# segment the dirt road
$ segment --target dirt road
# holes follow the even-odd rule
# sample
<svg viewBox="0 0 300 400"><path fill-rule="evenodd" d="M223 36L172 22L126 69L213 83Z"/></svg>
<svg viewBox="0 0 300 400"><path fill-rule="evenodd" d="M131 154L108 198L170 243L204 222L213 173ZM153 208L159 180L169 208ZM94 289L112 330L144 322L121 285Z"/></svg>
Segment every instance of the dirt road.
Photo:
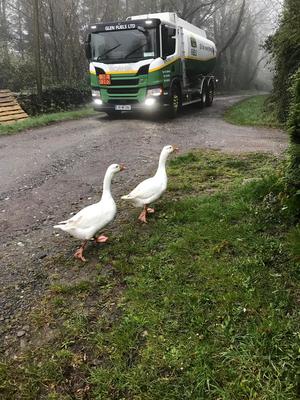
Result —
<svg viewBox="0 0 300 400"><path fill-rule="evenodd" d="M121 194L126 193L142 178L155 170L158 155L163 145L171 143L177 144L183 152L195 147L217 149L234 153L256 151L280 153L286 148L287 138L281 131L232 126L223 121L222 114L227 107L242 97L236 96L217 98L212 108L201 110L196 106L186 109L178 119L171 121L153 121L146 119L130 117L112 121L103 114L91 118L62 123L16 135L0 137L0 221L1 225L0 236L0 339L4 349L13 337L18 338L21 334L24 321L24 316L44 291L59 266L54 270L50 259L56 254L61 254L71 265L70 276L82 273L83 269L72 257L77 241L53 230L51 225L99 198L103 175L108 165L113 162L124 163L128 169L114 180L112 192L117 200ZM64 264L61 269L66 269Z"/></svg>

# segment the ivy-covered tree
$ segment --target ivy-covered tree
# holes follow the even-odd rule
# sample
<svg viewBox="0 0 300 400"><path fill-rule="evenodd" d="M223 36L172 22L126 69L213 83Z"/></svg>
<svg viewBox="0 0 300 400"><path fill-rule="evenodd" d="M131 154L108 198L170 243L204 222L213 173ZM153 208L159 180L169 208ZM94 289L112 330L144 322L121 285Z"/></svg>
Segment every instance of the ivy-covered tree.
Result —
<svg viewBox="0 0 300 400"><path fill-rule="evenodd" d="M293 203L296 207L296 212L299 217L300 213L300 67L297 71L292 77L293 83L289 91L291 95L291 101L289 110L289 114L287 122L288 131L290 135L289 162L287 173L287 188L290 195L293 199Z"/></svg>
<svg viewBox="0 0 300 400"><path fill-rule="evenodd" d="M274 35L268 39L265 46L271 54L273 59L275 72L274 79L273 99L276 108L279 121L286 123L287 129L290 135L289 157L289 161L286 174L287 190L288 196L292 199L292 203L296 208L296 214L300 215L300 23L300 9L298 0L285 0L283 10L281 21L279 27Z"/></svg>
<svg viewBox="0 0 300 400"><path fill-rule="evenodd" d="M299 0L285 0L280 25L275 34L266 40L265 48L271 53L274 63L274 68L275 70L273 95L274 101L277 106L277 113L278 117L281 122L286 122L288 116L288 112L291 99L291 95L289 88L292 83L292 77L300 66L300 13Z"/></svg>

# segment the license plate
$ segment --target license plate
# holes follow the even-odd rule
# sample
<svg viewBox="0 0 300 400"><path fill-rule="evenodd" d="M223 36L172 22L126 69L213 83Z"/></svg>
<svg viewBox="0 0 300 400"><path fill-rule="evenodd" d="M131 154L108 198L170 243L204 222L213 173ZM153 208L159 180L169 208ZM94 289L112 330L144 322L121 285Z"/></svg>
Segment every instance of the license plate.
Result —
<svg viewBox="0 0 300 400"><path fill-rule="evenodd" d="M115 110L119 110L126 111L131 110L131 105L115 105Z"/></svg>

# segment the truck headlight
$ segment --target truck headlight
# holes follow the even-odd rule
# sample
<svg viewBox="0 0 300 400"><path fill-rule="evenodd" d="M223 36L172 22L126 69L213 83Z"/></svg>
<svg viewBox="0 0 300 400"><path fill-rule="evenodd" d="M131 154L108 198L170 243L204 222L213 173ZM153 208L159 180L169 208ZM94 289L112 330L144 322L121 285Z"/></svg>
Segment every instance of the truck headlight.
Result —
<svg viewBox="0 0 300 400"><path fill-rule="evenodd" d="M156 100L153 98L147 98L145 101L145 105L148 106L153 106L155 104Z"/></svg>
<svg viewBox="0 0 300 400"><path fill-rule="evenodd" d="M157 87L155 88L149 88L147 92L147 95L150 96L161 96L163 93L163 89L161 87Z"/></svg>
<svg viewBox="0 0 300 400"><path fill-rule="evenodd" d="M98 99L94 99L94 103L97 105L102 105L103 103L103 102L99 97Z"/></svg>
<svg viewBox="0 0 300 400"><path fill-rule="evenodd" d="M101 97L100 94L100 90L92 90L92 97L94 98L98 98L96 97L100 98Z"/></svg>

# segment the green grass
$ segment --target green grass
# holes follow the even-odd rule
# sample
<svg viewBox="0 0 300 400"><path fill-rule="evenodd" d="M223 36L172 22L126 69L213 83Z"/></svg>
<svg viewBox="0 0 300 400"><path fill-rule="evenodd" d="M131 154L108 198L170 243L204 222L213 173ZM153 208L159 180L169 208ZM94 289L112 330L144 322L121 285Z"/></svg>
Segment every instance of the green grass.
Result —
<svg viewBox="0 0 300 400"><path fill-rule="evenodd" d="M260 126L265 127L280 127L280 125L275 116L275 115L266 104L269 96L267 95L259 95L244 100L234 105L226 111L225 116L224 115L226 121L236 125Z"/></svg>
<svg viewBox="0 0 300 400"><path fill-rule="evenodd" d="M85 255L94 262L81 267L93 271L93 278L66 284L56 282L32 318L32 329L37 337L42 337L35 346L34 338L30 349L13 360L7 359L0 363L0 394L3 399L62 399L209 400L293 400L298 399L299 385L296 375L299 361L299 253L299 229L290 229L292 218L283 198L279 162L270 156L259 154L235 157L215 152L199 152L175 158L169 165L169 191L157 205L157 212L149 218L149 225L141 225L135 220L137 211L133 210L109 244L100 248L90 246ZM54 265L64 265L64 257L58 257L52 261ZM47 340L47 329L52 332ZM67 268L72 268L68 260Z"/></svg>
<svg viewBox="0 0 300 400"><path fill-rule="evenodd" d="M5 135L17 133L28 129L40 127L56 122L78 119L98 114L90 107L85 107L75 111L69 111L40 115L42 116L30 117L23 121L17 122L7 125L0 125L0 135Z"/></svg>

